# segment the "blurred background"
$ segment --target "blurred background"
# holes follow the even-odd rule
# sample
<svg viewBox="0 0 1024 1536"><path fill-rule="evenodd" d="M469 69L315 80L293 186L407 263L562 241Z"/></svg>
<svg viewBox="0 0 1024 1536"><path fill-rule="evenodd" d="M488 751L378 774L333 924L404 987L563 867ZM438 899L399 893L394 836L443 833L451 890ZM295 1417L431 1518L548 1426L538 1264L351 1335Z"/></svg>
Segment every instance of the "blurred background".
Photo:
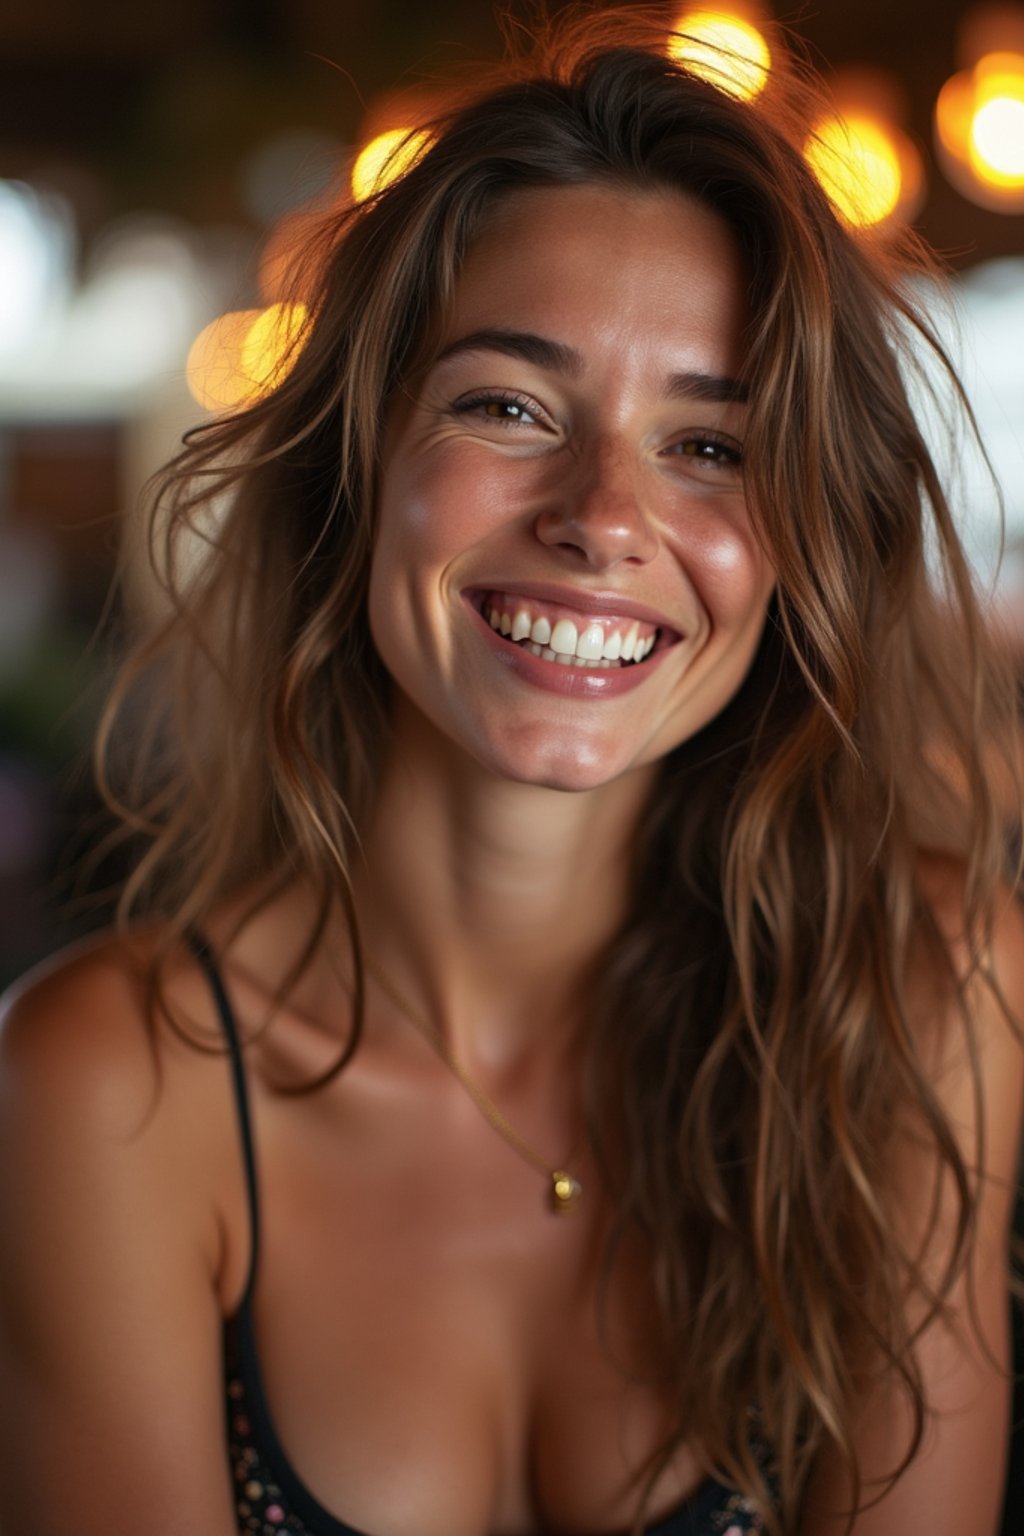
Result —
<svg viewBox="0 0 1024 1536"><path fill-rule="evenodd" d="M382 172L372 141L408 126L430 80L500 51L500 31L487 0L181 0L153 7L126 0L26 0L0 9L0 984L100 918L101 908L77 898L71 872L94 836L96 801L89 783L87 748L110 665L118 614L97 639L116 561L144 570L138 503L143 482L174 450L184 429L273 382L281 347L302 317L301 295L282 288L282 266L310 211L366 190ZM956 473L956 504L993 618L1024 655L1024 5L970 5L958 0L806 0L800 5L664 6L666 27L709 32L740 56L730 88L749 95L769 82L783 26L826 76L833 104L805 149L844 217L882 239L900 221L915 224L954 274L949 292L923 295L962 369L1006 504L1006 544L1001 561L998 500L981 458L936 415L931 427L939 455ZM1006 1532L1024 1530L1020 1503L1008 1510ZM510 1L506 13L526 18L530 7Z"/></svg>

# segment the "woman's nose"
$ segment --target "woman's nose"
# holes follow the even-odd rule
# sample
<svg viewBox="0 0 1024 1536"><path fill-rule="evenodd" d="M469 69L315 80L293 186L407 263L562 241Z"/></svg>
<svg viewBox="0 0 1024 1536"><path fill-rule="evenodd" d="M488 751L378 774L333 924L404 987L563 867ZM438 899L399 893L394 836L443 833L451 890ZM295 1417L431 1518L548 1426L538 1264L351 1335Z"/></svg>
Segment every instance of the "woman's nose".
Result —
<svg viewBox="0 0 1024 1536"><path fill-rule="evenodd" d="M562 477L551 488L549 501L536 517L535 532L542 543L552 548L562 548L593 569L604 569L629 560L647 564L657 552L657 536L645 509L642 489L643 469L633 456L621 448L606 443L573 460L571 468L560 467Z"/></svg>

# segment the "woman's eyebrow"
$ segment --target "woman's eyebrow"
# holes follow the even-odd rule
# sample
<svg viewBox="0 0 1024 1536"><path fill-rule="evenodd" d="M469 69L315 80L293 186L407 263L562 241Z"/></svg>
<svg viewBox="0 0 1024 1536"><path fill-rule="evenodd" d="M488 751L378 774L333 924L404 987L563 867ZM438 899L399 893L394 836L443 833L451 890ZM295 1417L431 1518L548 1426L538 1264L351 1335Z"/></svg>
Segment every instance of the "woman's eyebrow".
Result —
<svg viewBox="0 0 1024 1536"><path fill-rule="evenodd" d="M584 368L584 358L574 347L534 333L487 327L470 332L446 345L434 360L436 364L465 352L489 350L505 354L572 378L580 377ZM667 398L686 398L708 403L746 402L748 395L747 387L738 379L695 370L672 373L667 378L664 392Z"/></svg>
<svg viewBox="0 0 1024 1536"><path fill-rule="evenodd" d="M453 341L441 351L436 360L440 362L463 352L483 350L497 351L526 361L538 366L576 378L583 372L583 359L575 349L567 345L533 333L493 328L475 330Z"/></svg>
<svg viewBox="0 0 1024 1536"><path fill-rule="evenodd" d="M729 376L715 375L700 371L686 371L671 374L667 381L665 393L669 399L688 399L706 403L747 403L749 396L748 386L740 380Z"/></svg>

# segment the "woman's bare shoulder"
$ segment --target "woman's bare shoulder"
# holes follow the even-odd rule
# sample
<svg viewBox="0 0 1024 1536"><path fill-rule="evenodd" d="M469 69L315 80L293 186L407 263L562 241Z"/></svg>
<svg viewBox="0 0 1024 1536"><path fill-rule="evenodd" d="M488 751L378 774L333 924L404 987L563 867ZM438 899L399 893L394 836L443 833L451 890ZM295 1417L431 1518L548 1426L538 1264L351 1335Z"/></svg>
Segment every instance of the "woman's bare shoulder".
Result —
<svg viewBox="0 0 1024 1536"><path fill-rule="evenodd" d="M921 1085L894 1106L889 1165L901 1221L911 1249L926 1254L925 1268L937 1284L960 1230L963 1208L950 1154L955 1148L973 1207L968 1272L986 1263L988 1284L1005 1284L1004 1252L1016 1197L1024 1094L1024 908L1010 885L996 885L982 911L971 913L964 868L953 859L932 857L920 864L919 893L933 921L932 943L919 949L908 982L907 1047ZM1000 1292L991 1303L997 1309L1003 1306Z"/></svg>
<svg viewBox="0 0 1024 1536"><path fill-rule="evenodd" d="M990 1144L990 1155L996 1153L1008 1176L1012 1173L1024 1086L1024 909L1019 892L1003 881L996 885L981 913L969 910L967 875L961 861L929 854L918 861L919 890L931 916L941 949L919 953L910 984L918 1046L932 1084L955 1126L976 1126L979 1109L988 1115L992 1130L1001 1132ZM948 966L935 968L935 953L948 960Z"/></svg>
<svg viewBox="0 0 1024 1536"><path fill-rule="evenodd" d="M228 1254L244 1250L242 1176L232 1138L230 1089L223 1061L188 1046L146 1012L146 976L157 949L154 935L141 933L125 938L102 937L57 956L26 976L4 998L0 1051L0 1220L5 1234L0 1275L0 1517L21 1528L95 1531L132 1526L212 1532L229 1528L230 1504L220 1442L224 1386L219 1374L219 1330ZM183 960L171 984L176 1005L198 1008L203 978ZM154 1432L153 1409L160 1404L159 1435Z"/></svg>
<svg viewBox="0 0 1024 1536"><path fill-rule="evenodd" d="M241 1226L241 1178L229 1075L212 995L195 959L183 950L160 967L164 1004L152 1004L150 985L164 947L159 929L139 929L124 935L103 934L62 951L31 970L0 999L0 1156L6 1173L0 1191L0 1218L21 1240L6 1270L27 1297L38 1288L52 1249L38 1243L41 1211L65 1253L80 1239L93 1264L100 1264L81 1228L108 1235L106 1253L121 1262L136 1249L133 1234L145 1229L152 1253L165 1247L189 1258L208 1296L223 1278L227 1236ZM207 1042L204 1050L187 1038L188 1030ZM74 1292L74 1278L61 1270Z"/></svg>
<svg viewBox="0 0 1024 1536"><path fill-rule="evenodd" d="M963 860L952 855L928 850L918 852L915 868L919 890L946 941L954 951L966 954L976 947L979 936L968 931L969 872ZM1019 933L1024 909L1024 888L1011 886L1005 879L995 882L986 913L980 914L989 918L988 928L998 943L1012 942L1014 934ZM1013 961L1012 948L1004 959Z"/></svg>
<svg viewBox="0 0 1024 1536"><path fill-rule="evenodd" d="M919 855L916 867L918 895L932 923L932 944L917 944L910 953L909 994L921 1026L920 1042L929 1041L937 1050L948 1032L935 1026L949 1021L950 987L957 989L982 1033L1006 1033L1024 1040L1024 888L997 881L984 902L971 902L967 870L962 861L947 855L928 853Z"/></svg>
<svg viewBox="0 0 1024 1536"><path fill-rule="evenodd" d="M186 1229L197 1230L214 1270L221 1266L220 1247L229 1214L240 1206L237 1130L222 1030L208 983L192 955L183 949L155 968L164 948L159 929L139 929L123 935L104 934L62 951L29 972L0 998L0 1147L10 1188L19 1187L28 1200L27 1210L46 1204L56 1213L84 1179L90 1179L89 1199L98 1201L130 1176L133 1196L143 1206L153 1198ZM154 999L150 983L159 975L161 1000ZM127 1207L124 1189L117 1197Z"/></svg>
<svg viewBox="0 0 1024 1536"><path fill-rule="evenodd" d="M0 998L0 1086L9 1105L18 1105L22 1113L68 1112L73 1104L83 1111L123 1121L127 1114L151 1101L168 1066L186 1060L184 1042L149 1001L147 989L159 942L156 930L139 930L124 936L105 933L64 950L30 970ZM177 1008L196 1015L209 1030L209 1005L184 962L176 965L170 982Z"/></svg>
<svg viewBox="0 0 1024 1536"><path fill-rule="evenodd" d="M917 1102L897 1110L889 1164L903 1246L915 1258L916 1274L906 1296L907 1322L917 1331L914 1354L929 1417L926 1439L895 1486L856 1519L856 1536L883 1536L912 1529L966 1532L993 1529L1003 1474L1008 1420L1007 1241L1016 1189L1024 1078L1024 914L1012 889L1000 885L972 933L965 870L955 860L931 856L920 861L918 891L932 919L938 946L921 952L910 980L912 1029L931 1100L927 1125L922 1123ZM865 1482L889 1478L897 1453L911 1444L907 1397L881 1372L865 1404L857 1440ZM850 1527L835 1511L849 1507L851 1492L845 1469L830 1451L820 1458L805 1500L802 1536L838 1536ZM936 1110L960 1158L974 1213L964 1235L960 1188L933 1135ZM946 1269L955 1244L964 1241L963 1262L950 1278ZM943 1289L944 1305L936 1311L926 1284Z"/></svg>
<svg viewBox="0 0 1024 1536"><path fill-rule="evenodd" d="M67 1032L70 1044L85 1022L95 1019L101 1029L106 1024L115 1030L137 1015L141 994L139 988L145 963L153 951L152 935L144 933L128 936L101 932L53 954L23 974L0 996L0 1016L5 1044L15 1043L24 1050L42 1031Z"/></svg>

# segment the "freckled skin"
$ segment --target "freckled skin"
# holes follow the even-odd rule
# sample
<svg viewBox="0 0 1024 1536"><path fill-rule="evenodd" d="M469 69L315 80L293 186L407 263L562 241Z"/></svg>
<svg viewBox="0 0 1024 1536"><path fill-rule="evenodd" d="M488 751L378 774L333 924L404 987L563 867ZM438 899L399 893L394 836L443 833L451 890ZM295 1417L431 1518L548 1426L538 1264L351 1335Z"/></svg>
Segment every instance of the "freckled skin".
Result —
<svg viewBox="0 0 1024 1536"><path fill-rule="evenodd" d="M668 379L683 372L735 378L742 368L746 275L729 229L713 212L675 193L639 194L585 185L511 194L469 252L443 331L441 348L482 329L533 333L575 350L581 361L576 373L486 346L444 358L415 377L392 405L383 458L377 543L370 584L370 622L376 645L398 688L397 729L410 705L460 752L502 777L565 789L591 789L650 765L713 718L736 692L757 647L774 575L755 537L737 461L747 408L740 402L668 394ZM532 685L499 661L477 630L464 593L481 587L508 590L532 579L651 604L683 638L638 687L615 699L568 699Z"/></svg>

